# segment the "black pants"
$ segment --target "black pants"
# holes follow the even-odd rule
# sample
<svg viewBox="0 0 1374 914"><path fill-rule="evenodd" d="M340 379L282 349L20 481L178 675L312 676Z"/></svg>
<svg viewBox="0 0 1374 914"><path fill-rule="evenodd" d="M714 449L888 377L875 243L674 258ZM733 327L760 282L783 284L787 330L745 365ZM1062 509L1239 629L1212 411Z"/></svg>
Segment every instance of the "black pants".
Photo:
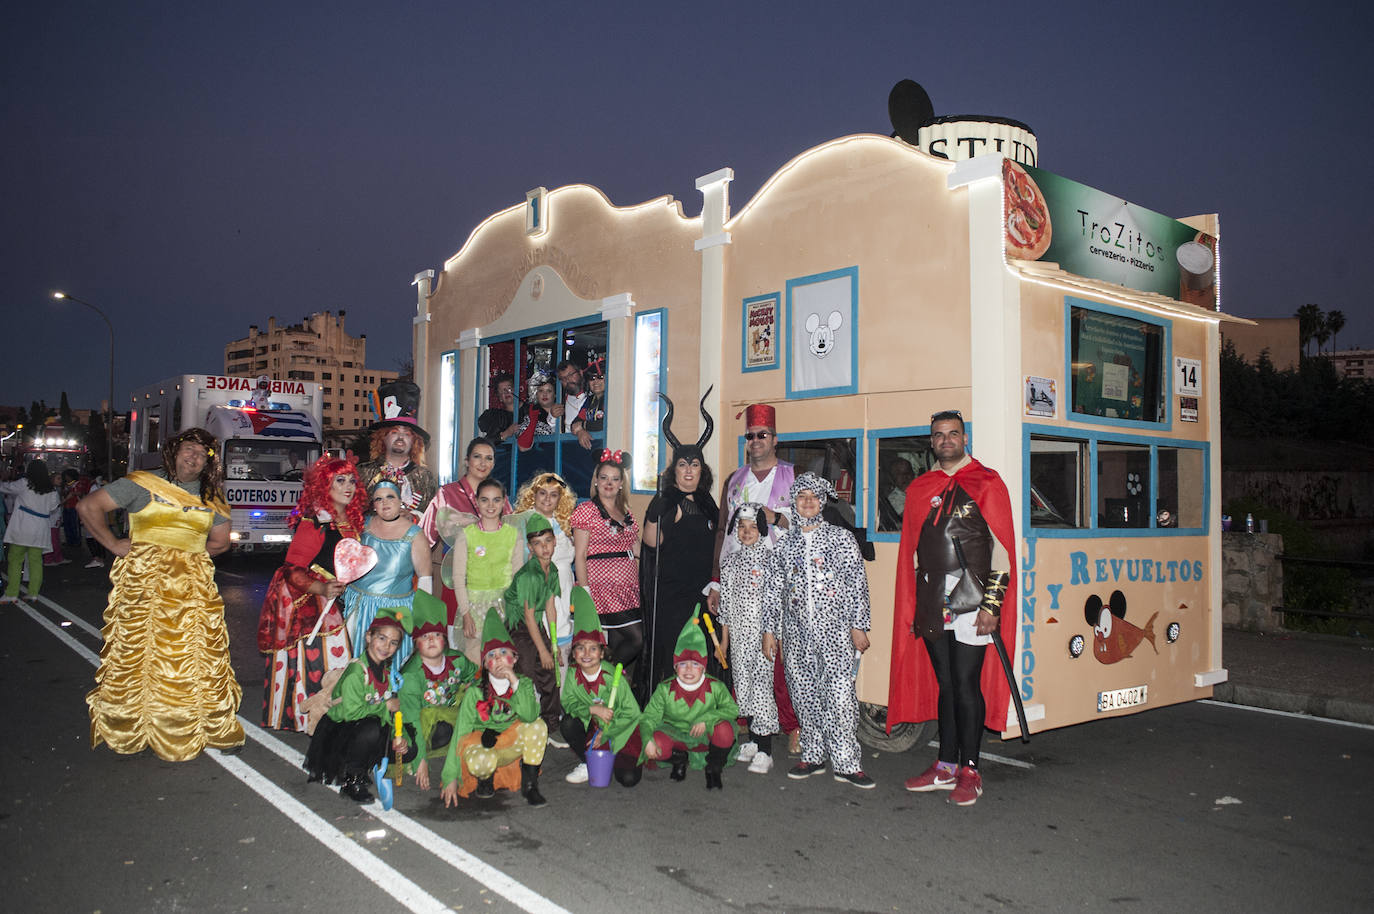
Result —
<svg viewBox="0 0 1374 914"><path fill-rule="evenodd" d="M561 703L558 690L556 669L544 669L541 663L531 635L523 622L512 628L511 637L517 653L516 672L531 679L537 691L540 705L540 713L551 733L557 732L559 718L561 714ZM540 633L551 654L557 653L557 646L550 643L547 631Z"/></svg>
<svg viewBox="0 0 1374 914"><path fill-rule="evenodd" d="M327 716L321 719L313 735L306 754L305 767L312 777L328 783L342 783L348 778L364 775L387 755L391 734L390 728L384 728L379 718L370 715L361 719L338 722Z"/></svg>
<svg viewBox="0 0 1374 914"><path fill-rule="evenodd" d="M957 641L952 631L944 631L939 637L925 639L939 688L938 715L940 749L939 761L977 767L983 730L986 707L979 683L987 645L968 645Z"/></svg>

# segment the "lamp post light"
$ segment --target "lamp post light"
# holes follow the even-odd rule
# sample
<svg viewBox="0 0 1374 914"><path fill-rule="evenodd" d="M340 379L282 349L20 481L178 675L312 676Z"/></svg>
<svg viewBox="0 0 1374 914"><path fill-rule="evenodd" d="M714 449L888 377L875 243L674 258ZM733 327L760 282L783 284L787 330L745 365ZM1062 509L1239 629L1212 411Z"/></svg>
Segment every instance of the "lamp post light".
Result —
<svg viewBox="0 0 1374 914"><path fill-rule="evenodd" d="M109 394L106 413L107 462L106 475L106 483L113 481L113 435L114 374L115 356L113 325L104 311L95 305L59 290L52 293L53 299L70 301L85 306L96 312L106 324L109 332Z"/></svg>

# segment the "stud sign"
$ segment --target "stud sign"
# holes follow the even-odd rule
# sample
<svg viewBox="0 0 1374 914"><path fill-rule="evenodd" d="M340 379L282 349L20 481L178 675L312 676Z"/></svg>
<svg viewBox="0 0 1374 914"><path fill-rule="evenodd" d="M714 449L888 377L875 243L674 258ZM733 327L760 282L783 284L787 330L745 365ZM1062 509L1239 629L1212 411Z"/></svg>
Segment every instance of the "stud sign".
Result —
<svg viewBox="0 0 1374 914"><path fill-rule="evenodd" d="M1198 396L1202 393L1200 387L1201 367L1200 360L1175 357L1173 378L1175 393L1181 396Z"/></svg>

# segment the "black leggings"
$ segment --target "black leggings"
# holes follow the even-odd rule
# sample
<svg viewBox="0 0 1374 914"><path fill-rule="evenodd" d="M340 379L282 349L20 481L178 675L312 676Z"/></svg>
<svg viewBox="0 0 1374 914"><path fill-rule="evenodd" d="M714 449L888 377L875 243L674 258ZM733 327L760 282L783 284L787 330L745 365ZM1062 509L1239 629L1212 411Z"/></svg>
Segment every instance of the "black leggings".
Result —
<svg viewBox="0 0 1374 914"><path fill-rule="evenodd" d="M642 622L637 622L619 627L606 629L608 660L614 664L622 664L627 668L639 658L643 648L644 635Z"/></svg>
<svg viewBox="0 0 1374 914"><path fill-rule="evenodd" d="M945 631L934 639L927 637L925 641L939 687L938 715L940 750L938 758L943 762L977 767L986 709L979 682L987 645L968 645L957 641L953 631Z"/></svg>

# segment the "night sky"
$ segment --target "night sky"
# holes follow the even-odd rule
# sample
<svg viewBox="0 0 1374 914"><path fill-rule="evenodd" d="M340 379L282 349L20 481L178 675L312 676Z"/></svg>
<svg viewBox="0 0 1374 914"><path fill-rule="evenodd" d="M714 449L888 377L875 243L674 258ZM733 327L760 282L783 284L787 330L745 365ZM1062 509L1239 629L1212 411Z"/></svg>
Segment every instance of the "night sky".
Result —
<svg viewBox="0 0 1374 914"><path fill-rule="evenodd" d="M9 336L0 365L0 404L19 405L68 393L74 407L97 407L106 392L108 336L95 313L48 297L58 287L103 308L117 328L116 403L123 406L132 387L176 374L220 372L224 344L272 316L291 323L316 310L346 310L348 331L367 334L369 366L394 369L408 356L416 272L442 266L480 220L539 186L592 183L621 206L672 193L692 215L701 209L694 178L729 165L735 212L787 159L825 140L857 132L891 133L885 101L893 83L911 77L927 88L938 114L983 113L1024 120L1038 135L1041 167L1171 216L1221 213L1223 308L1242 317L1281 317L1309 301L1347 316L1338 346L1374 345L1374 316L1358 265L1370 261L1371 141L1368 46L1374 14L1347 4L1055 3L1008 14L1009 3L694 3L659 11L643 3L21 3L7 4L0 35L1 297Z"/></svg>

